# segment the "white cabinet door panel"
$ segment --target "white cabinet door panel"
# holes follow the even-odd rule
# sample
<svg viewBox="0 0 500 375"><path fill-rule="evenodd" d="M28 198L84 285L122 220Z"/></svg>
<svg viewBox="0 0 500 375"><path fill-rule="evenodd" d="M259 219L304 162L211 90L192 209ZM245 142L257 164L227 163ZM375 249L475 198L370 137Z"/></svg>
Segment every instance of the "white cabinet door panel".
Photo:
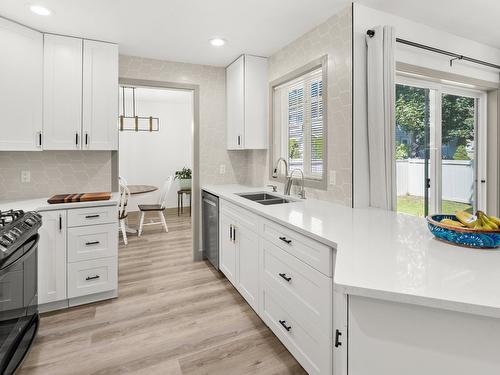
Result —
<svg viewBox="0 0 500 375"><path fill-rule="evenodd" d="M226 97L227 129L227 149L232 150L243 148L244 141L243 137L244 133L244 71L244 56L240 56L237 60L227 67L226 74Z"/></svg>
<svg viewBox="0 0 500 375"><path fill-rule="evenodd" d="M48 150L70 150L81 149L82 139L81 135L82 111L82 56L83 40L76 38L46 34L44 38L44 121L44 130L43 149Z"/></svg>
<svg viewBox="0 0 500 375"><path fill-rule="evenodd" d="M95 150L118 150L118 145L118 46L114 44L87 40L84 40L83 45L83 143L84 149Z"/></svg>
<svg viewBox="0 0 500 375"><path fill-rule="evenodd" d="M244 145L246 149L268 149L268 98L269 94L268 85L268 63L266 58L255 56L245 55L245 82L244 86L245 108L244 112L245 136L245 141Z"/></svg>
<svg viewBox="0 0 500 375"><path fill-rule="evenodd" d="M32 151L41 150L42 126L42 105L43 57L43 38L42 34L0 17L0 49L1 53L0 62L0 151Z"/></svg>
<svg viewBox="0 0 500 375"><path fill-rule="evenodd" d="M40 304L63 300L67 298L66 281L66 269L67 265L66 244L66 211L64 210L41 212L42 218L42 225L39 231L40 237L40 241L38 247L38 299Z"/></svg>
<svg viewBox="0 0 500 375"><path fill-rule="evenodd" d="M237 257L237 248L235 243L233 240L233 229L235 221L233 217L225 213L221 213L219 226L220 228L220 237L219 241L220 245L220 256L219 267L220 269L232 284L236 286L237 278L236 279Z"/></svg>
<svg viewBox="0 0 500 375"><path fill-rule="evenodd" d="M237 279L237 288L245 299L255 311L259 311L259 236L253 232L238 224L235 231L236 240L238 252L237 261L238 266Z"/></svg>

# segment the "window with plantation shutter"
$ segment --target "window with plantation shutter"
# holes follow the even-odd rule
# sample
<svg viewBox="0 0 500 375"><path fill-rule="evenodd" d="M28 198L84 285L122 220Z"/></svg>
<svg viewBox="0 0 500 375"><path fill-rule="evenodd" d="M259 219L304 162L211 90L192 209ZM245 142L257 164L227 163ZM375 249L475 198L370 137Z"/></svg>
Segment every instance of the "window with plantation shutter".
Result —
<svg viewBox="0 0 500 375"><path fill-rule="evenodd" d="M278 147L280 155L288 160L290 170L299 169L303 171L306 178L316 180L324 180L324 146L323 95L322 69L321 67L279 86L275 87L274 100L276 104L274 118L280 124L275 124L281 138L280 142L275 142L275 147Z"/></svg>

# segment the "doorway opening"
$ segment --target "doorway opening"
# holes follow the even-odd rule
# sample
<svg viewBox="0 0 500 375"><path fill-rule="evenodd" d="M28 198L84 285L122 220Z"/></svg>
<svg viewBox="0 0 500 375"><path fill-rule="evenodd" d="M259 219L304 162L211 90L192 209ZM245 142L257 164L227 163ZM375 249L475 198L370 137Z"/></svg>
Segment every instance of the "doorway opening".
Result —
<svg viewBox="0 0 500 375"><path fill-rule="evenodd" d="M396 88L396 161L397 211L419 216L426 216L433 213L446 213L451 214L462 210L473 212L479 209L484 210L486 206L486 123L486 93L478 90L451 86L398 76Z"/></svg>
<svg viewBox="0 0 500 375"><path fill-rule="evenodd" d="M160 240L167 236L175 238L182 237L186 249L192 248L192 256L196 261L199 239L199 213L198 204L199 185L198 128L199 124L198 101L199 95L198 86L154 81L120 79L120 93L119 141L118 174L122 183L128 186L131 194L127 204L128 220L127 231L131 234L127 237L135 242Z"/></svg>

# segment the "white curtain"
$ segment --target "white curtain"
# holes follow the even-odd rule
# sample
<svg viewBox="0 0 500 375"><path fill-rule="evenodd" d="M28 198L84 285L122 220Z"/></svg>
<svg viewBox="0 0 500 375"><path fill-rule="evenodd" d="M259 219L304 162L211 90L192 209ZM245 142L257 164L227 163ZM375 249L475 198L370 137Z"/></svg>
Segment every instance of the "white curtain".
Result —
<svg viewBox="0 0 500 375"><path fill-rule="evenodd" d="M369 162L370 182L370 205L374 207L395 210L396 206L395 159L394 160L395 144L395 36L394 28L390 26L380 26L373 28L374 36L366 35L367 49L367 93Z"/></svg>

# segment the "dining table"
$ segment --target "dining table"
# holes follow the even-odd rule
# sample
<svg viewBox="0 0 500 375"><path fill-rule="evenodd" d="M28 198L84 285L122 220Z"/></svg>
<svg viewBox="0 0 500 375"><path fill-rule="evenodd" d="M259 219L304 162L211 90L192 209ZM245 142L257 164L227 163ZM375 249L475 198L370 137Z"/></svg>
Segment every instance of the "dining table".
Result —
<svg viewBox="0 0 500 375"><path fill-rule="evenodd" d="M153 185L141 185L135 184L133 185L127 185L131 195L135 195L149 193L158 190L158 187Z"/></svg>

